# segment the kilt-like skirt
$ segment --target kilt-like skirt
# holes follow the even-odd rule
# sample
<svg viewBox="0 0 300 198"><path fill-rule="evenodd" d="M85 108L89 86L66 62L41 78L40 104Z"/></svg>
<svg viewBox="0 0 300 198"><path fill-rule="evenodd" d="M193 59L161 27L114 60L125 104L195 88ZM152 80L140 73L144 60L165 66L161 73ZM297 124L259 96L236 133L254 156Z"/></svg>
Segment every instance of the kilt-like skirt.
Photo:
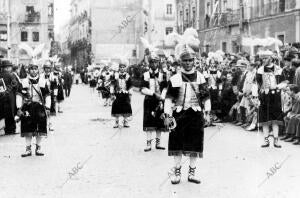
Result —
<svg viewBox="0 0 300 198"><path fill-rule="evenodd" d="M110 87L109 87L100 86L96 89L101 92L102 98L105 99L110 98L111 94L110 93Z"/></svg>
<svg viewBox="0 0 300 198"><path fill-rule="evenodd" d="M203 113L199 111L194 111L193 109L189 108L178 113L174 111L173 115L176 120L177 124L176 128L169 134L168 153L169 156L176 156L183 155L192 157L196 157L203 158L204 130L204 122Z"/></svg>
<svg viewBox="0 0 300 198"><path fill-rule="evenodd" d="M97 82L96 79L92 79L91 81L90 79L90 86L91 88L95 88L97 86Z"/></svg>
<svg viewBox="0 0 300 198"><path fill-rule="evenodd" d="M264 92L260 94L259 98L260 102L259 113L259 123L263 125L275 123L279 125L283 125L283 121L284 115L282 110L281 99L281 94L280 90L269 91L269 93L268 94L264 93Z"/></svg>
<svg viewBox="0 0 300 198"><path fill-rule="evenodd" d="M64 93L63 86L59 86L58 89L57 98L57 102L62 102L64 99Z"/></svg>
<svg viewBox="0 0 300 198"><path fill-rule="evenodd" d="M117 95L116 93L116 98L113 103L111 113L113 117L120 117L120 116L124 117L128 117L132 116L132 110L130 101L130 97L128 93L118 93Z"/></svg>
<svg viewBox="0 0 300 198"><path fill-rule="evenodd" d="M21 110L27 115L22 116L21 119L21 137L34 136L47 136L47 118L46 113L44 108L41 104L36 102L33 102L28 104L24 104Z"/></svg>
<svg viewBox="0 0 300 198"><path fill-rule="evenodd" d="M167 131L165 125L164 127L164 122L160 117L163 112L163 107L162 109L158 108L160 103L160 101L153 96L145 96L144 102L144 106L143 125L143 129L145 132L150 131L158 131L165 132Z"/></svg>
<svg viewBox="0 0 300 198"><path fill-rule="evenodd" d="M220 110L220 105L218 91L219 93L218 89L210 89L210 93L211 105L211 110L216 111Z"/></svg>

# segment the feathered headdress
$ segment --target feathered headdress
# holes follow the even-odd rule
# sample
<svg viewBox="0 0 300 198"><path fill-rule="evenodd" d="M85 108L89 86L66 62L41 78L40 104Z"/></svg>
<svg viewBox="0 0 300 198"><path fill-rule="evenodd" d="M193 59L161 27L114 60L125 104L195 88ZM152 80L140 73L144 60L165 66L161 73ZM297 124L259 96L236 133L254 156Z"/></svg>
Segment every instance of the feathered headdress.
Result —
<svg viewBox="0 0 300 198"><path fill-rule="evenodd" d="M126 54L120 54L118 57L120 61L119 60L119 65L122 65L120 64L127 66L125 67L129 66L129 58L130 54L128 53L124 53Z"/></svg>
<svg viewBox="0 0 300 198"><path fill-rule="evenodd" d="M155 42L151 44L149 41L142 37L140 37L140 39L145 49L149 49L151 58L156 59L158 58L158 54L159 48L156 47L159 45L158 42Z"/></svg>
<svg viewBox="0 0 300 198"><path fill-rule="evenodd" d="M207 66L211 61L212 60L216 61L220 63L224 60L224 57L225 53L223 51L219 50L215 52L210 52L209 51L208 56L206 60Z"/></svg>
<svg viewBox="0 0 300 198"><path fill-rule="evenodd" d="M175 57L177 60L180 59L181 54L187 53L191 54L195 54L195 51L198 51L200 42L198 38L198 34L196 30L193 28L187 28L184 33L185 34L181 35L175 32L168 34L165 39L165 44L168 46L176 46L175 49Z"/></svg>
<svg viewBox="0 0 300 198"><path fill-rule="evenodd" d="M18 47L21 49L23 49L32 60L32 64L37 65L39 65L39 59L37 58L42 52L44 50L45 44L41 44L37 46L33 49L32 47L25 43L20 43Z"/></svg>

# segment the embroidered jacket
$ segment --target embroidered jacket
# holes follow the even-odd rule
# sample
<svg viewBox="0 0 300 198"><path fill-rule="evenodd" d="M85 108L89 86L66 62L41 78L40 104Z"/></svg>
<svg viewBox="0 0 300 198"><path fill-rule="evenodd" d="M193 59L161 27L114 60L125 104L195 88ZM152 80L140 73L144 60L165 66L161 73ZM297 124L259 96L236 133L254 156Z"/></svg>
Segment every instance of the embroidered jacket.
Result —
<svg viewBox="0 0 300 198"><path fill-rule="evenodd" d="M169 99L173 100L174 104L175 104L174 108L178 112L191 108L195 111L201 111L206 100L209 96L209 92L207 88L205 78L200 72L196 71L195 72L188 74L180 72L171 77L168 88L166 98Z"/></svg>
<svg viewBox="0 0 300 198"><path fill-rule="evenodd" d="M127 72L123 73L116 72L113 77L113 85L114 87L113 92L116 93L125 93L132 94L132 81L130 76Z"/></svg>
<svg viewBox="0 0 300 198"><path fill-rule="evenodd" d="M45 105L46 108L50 108L51 103L50 90L47 81L46 81L42 78L34 78L26 77L22 82L22 87L19 91L18 90L16 104L17 102L17 108L21 108L22 106L25 102L29 103L34 102L40 103L41 105Z"/></svg>

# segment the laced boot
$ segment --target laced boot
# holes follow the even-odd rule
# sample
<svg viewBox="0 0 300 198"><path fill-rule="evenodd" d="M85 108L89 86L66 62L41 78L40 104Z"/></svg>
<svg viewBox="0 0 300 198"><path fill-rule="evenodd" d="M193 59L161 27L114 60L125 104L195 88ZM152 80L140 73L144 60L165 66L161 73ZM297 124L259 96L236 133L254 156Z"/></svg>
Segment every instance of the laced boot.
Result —
<svg viewBox="0 0 300 198"><path fill-rule="evenodd" d="M286 140L290 138L290 136L291 135L287 134L283 137L279 139L282 140Z"/></svg>
<svg viewBox="0 0 300 198"><path fill-rule="evenodd" d="M248 131L255 131L257 128L255 124L252 124L245 129Z"/></svg>
<svg viewBox="0 0 300 198"><path fill-rule="evenodd" d="M36 146L35 155L38 156L44 156L44 153L41 152L41 146L37 145Z"/></svg>
<svg viewBox="0 0 300 198"><path fill-rule="evenodd" d="M181 165L179 168L175 167L174 175L171 177L171 183L174 185L179 184L181 179Z"/></svg>
<svg viewBox="0 0 300 198"><path fill-rule="evenodd" d="M201 181L195 178L195 171L196 167L194 168L193 168L189 166L188 181L192 183L199 184L201 183Z"/></svg>
<svg viewBox="0 0 300 198"><path fill-rule="evenodd" d="M143 150L146 152L147 152L151 151L151 144L152 140L147 140L147 147Z"/></svg>
<svg viewBox="0 0 300 198"><path fill-rule="evenodd" d="M283 141L287 142L291 142L295 141L295 137L290 137L285 140Z"/></svg>
<svg viewBox="0 0 300 198"><path fill-rule="evenodd" d="M32 156L31 146L26 146L26 150L24 154L21 154L21 157L25 157Z"/></svg>
<svg viewBox="0 0 300 198"><path fill-rule="evenodd" d="M268 137L265 137L265 144L260 146L263 148L265 148L270 146L270 143Z"/></svg>
<svg viewBox="0 0 300 198"><path fill-rule="evenodd" d="M156 149L161 150L165 150L165 148L161 146L160 145L160 138L156 138Z"/></svg>
<svg viewBox="0 0 300 198"><path fill-rule="evenodd" d="M117 120L116 119L115 124L113 127L114 128L119 128L119 121Z"/></svg>
<svg viewBox="0 0 300 198"><path fill-rule="evenodd" d="M127 120L125 119L124 118L123 125L125 128L129 128L130 127Z"/></svg>
<svg viewBox="0 0 300 198"><path fill-rule="evenodd" d="M281 148L282 146L278 144L278 137L276 138L274 138L274 147L277 148Z"/></svg>
<svg viewBox="0 0 300 198"><path fill-rule="evenodd" d="M297 141L292 144L294 145L300 145L300 138L297 138Z"/></svg>

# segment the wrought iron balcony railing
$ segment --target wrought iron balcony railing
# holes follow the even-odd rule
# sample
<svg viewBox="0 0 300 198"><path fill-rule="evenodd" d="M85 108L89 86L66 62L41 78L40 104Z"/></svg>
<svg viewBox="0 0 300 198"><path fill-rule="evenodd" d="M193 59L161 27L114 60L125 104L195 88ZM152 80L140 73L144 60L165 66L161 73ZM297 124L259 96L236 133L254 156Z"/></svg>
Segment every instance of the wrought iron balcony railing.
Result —
<svg viewBox="0 0 300 198"><path fill-rule="evenodd" d="M26 14L25 17L25 23L40 23L40 17L41 19L40 14L40 12L36 12L31 14Z"/></svg>

